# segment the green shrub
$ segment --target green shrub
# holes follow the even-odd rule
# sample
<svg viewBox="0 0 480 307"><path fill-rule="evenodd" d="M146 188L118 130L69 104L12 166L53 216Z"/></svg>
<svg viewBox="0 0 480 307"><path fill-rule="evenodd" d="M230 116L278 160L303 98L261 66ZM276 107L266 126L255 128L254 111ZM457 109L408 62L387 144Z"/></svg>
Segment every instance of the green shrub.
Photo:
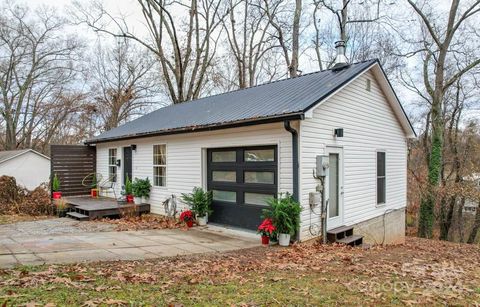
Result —
<svg viewBox="0 0 480 307"><path fill-rule="evenodd" d="M182 193L182 199L185 203L189 205L191 209L197 216L202 217L212 213L211 207L212 199L212 191L205 191L199 187L194 187L192 193Z"/></svg>
<svg viewBox="0 0 480 307"><path fill-rule="evenodd" d="M54 192L58 192L60 189L60 181L56 173L55 172L52 182L52 189Z"/></svg>
<svg viewBox="0 0 480 307"><path fill-rule="evenodd" d="M151 188L152 186L148 177L146 179L142 179L136 178L132 184L132 192L135 197L147 197L147 199L150 195Z"/></svg>
<svg viewBox="0 0 480 307"><path fill-rule="evenodd" d="M132 187L132 183L128 175L127 174L125 181L125 195L132 195L133 192Z"/></svg>
<svg viewBox="0 0 480 307"><path fill-rule="evenodd" d="M294 200L290 194L286 193L287 194L280 194L278 198L271 198L266 201L270 208L263 210L263 218L270 218L275 226L278 233L282 233L289 234L294 236L298 230L300 225L300 219L301 207L299 203Z"/></svg>

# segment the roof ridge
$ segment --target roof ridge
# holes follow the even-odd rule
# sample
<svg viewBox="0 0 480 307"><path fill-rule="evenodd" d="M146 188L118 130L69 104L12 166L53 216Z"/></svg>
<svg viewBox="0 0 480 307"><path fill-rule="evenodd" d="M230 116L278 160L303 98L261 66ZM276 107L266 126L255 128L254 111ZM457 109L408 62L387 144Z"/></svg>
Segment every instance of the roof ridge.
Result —
<svg viewBox="0 0 480 307"><path fill-rule="evenodd" d="M259 84L244 88L240 88L225 92L211 95L191 100L178 103L173 103L165 106L151 112L154 112L161 109L175 106L179 105L183 105L187 104L208 98L214 97L231 93L239 92L245 90L251 89L267 85L299 78L328 71L335 71L333 67L329 68L304 74L294 77L286 78L267 82ZM371 59L348 64L348 66L366 63L372 61L370 62L379 61L375 58Z"/></svg>

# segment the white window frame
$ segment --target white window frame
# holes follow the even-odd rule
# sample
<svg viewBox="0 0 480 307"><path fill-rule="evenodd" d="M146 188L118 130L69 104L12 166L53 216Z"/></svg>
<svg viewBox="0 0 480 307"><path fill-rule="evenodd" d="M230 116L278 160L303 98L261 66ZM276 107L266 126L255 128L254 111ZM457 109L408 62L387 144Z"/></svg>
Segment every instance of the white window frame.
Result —
<svg viewBox="0 0 480 307"><path fill-rule="evenodd" d="M387 151L382 149L379 149L375 151L375 166L376 164L375 173L375 203L377 207L382 207L386 205L387 201ZM384 161L385 165L385 175L383 176L384 180L384 189L385 193L384 202L379 203L378 200L378 180L379 176L378 175L378 153L384 153L385 157Z"/></svg>
<svg viewBox="0 0 480 307"><path fill-rule="evenodd" d="M118 168L116 163L118 158L118 148L114 147L110 148L108 148L108 177L109 179L112 178L112 175L110 171L111 169L111 167L115 167L115 180L111 180L111 182L117 182L118 180ZM115 155L114 164L111 164L111 158L114 157L110 155L110 151L113 150L115 150Z"/></svg>
<svg viewBox="0 0 480 307"><path fill-rule="evenodd" d="M168 184L168 177L167 173L168 169L167 165L168 163L167 161L168 157L167 144L165 143L161 143L157 144L153 144L152 149L152 182L153 187L158 188L166 188ZM158 164L154 164L155 146L165 146L165 165ZM165 169L165 180L164 185L156 185L155 182L155 167L164 167Z"/></svg>

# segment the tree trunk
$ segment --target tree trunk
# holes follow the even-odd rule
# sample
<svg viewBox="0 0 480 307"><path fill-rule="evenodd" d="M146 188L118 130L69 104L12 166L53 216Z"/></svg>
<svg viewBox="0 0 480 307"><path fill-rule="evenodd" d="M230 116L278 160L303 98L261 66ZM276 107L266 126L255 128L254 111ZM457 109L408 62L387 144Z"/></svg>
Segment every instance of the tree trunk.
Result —
<svg viewBox="0 0 480 307"><path fill-rule="evenodd" d="M480 202L476 212L474 224L468 239L467 242L467 243L471 244L475 243L475 240L478 233L480 229Z"/></svg>

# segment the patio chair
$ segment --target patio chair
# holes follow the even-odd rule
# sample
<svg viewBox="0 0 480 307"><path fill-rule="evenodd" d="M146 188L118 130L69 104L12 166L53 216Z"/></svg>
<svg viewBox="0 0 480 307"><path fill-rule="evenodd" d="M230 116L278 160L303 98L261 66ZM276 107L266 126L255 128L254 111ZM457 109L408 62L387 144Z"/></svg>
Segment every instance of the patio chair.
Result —
<svg viewBox="0 0 480 307"><path fill-rule="evenodd" d="M91 197L99 197L99 183L102 182L102 178L103 178L102 174L98 173L91 173L89 174L83 178L82 182L82 186L89 188L91 191Z"/></svg>
<svg viewBox="0 0 480 307"><path fill-rule="evenodd" d="M116 183L114 180L114 179L116 175L112 175L105 180L99 183L98 186L100 194L101 196L103 192L107 193L111 190L113 192L115 199L116 200L117 200L116 191L115 186L116 188Z"/></svg>

